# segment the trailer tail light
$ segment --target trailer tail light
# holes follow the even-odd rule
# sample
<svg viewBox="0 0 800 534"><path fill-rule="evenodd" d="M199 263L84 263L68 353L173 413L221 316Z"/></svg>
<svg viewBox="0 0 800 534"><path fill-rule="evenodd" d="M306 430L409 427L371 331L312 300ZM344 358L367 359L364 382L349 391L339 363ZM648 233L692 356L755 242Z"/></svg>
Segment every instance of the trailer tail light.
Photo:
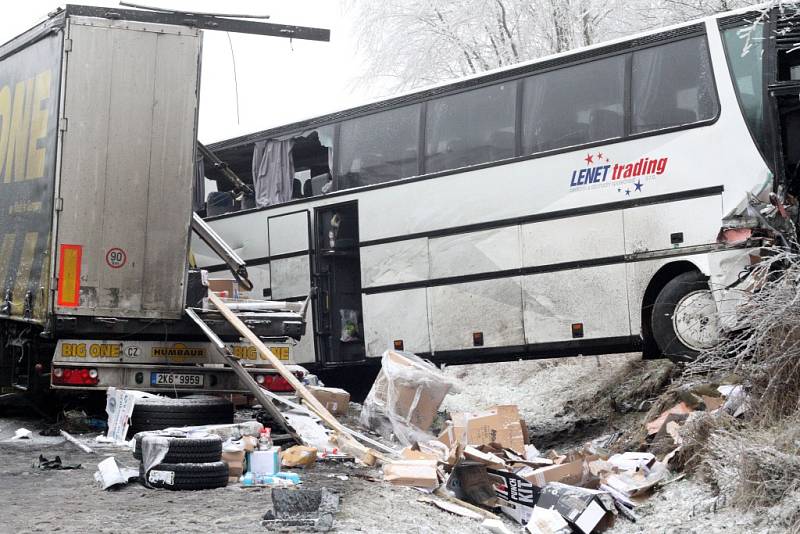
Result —
<svg viewBox="0 0 800 534"><path fill-rule="evenodd" d="M90 386L98 385L99 381L98 372L95 368L65 368L55 367L52 371L52 381L54 385Z"/></svg>
<svg viewBox="0 0 800 534"><path fill-rule="evenodd" d="M295 390L292 386L283 376L276 374L257 374L255 379L259 386L272 392L279 393L288 392L292 392ZM302 381L303 376L301 372L293 373L297 379Z"/></svg>

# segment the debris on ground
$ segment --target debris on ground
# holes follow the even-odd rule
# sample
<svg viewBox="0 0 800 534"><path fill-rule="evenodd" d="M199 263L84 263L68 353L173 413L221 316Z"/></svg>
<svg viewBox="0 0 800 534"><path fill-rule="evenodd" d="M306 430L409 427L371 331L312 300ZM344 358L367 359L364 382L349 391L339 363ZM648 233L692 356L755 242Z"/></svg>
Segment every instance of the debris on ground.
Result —
<svg viewBox="0 0 800 534"><path fill-rule="evenodd" d="M271 494L273 508L265 513L261 524L269 530L291 528L301 530L311 530L321 532L330 531L333 527L335 515L339 507L339 495L325 488L315 490L275 488Z"/></svg>
<svg viewBox="0 0 800 534"><path fill-rule="evenodd" d="M83 451L90 454L95 451L65 431L60 429L60 434L69 442L73 444Z"/></svg>
<svg viewBox="0 0 800 534"><path fill-rule="evenodd" d="M122 467L117 463L115 457L108 457L97 464L98 471L94 475L95 480L100 483L101 487L105 490L122 486L139 478L139 469Z"/></svg>
<svg viewBox="0 0 800 534"><path fill-rule="evenodd" d="M64 464L61 459L57 454L54 459L50 460L40 454L38 461L37 468L43 470L66 470L81 469L81 464Z"/></svg>
<svg viewBox="0 0 800 534"><path fill-rule="evenodd" d="M32 432L25 428L20 428L15 431L15 435L6 441L13 441L25 439L31 439Z"/></svg>
<svg viewBox="0 0 800 534"><path fill-rule="evenodd" d="M442 402L447 394L456 389L456 383L430 363L409 352L389 350L382 355L380 371L362 406L361 417L362 425L373 430L386 437L394 436L402 445L409 445L416 441L426 441L432 437L429 432Z"/></svg>

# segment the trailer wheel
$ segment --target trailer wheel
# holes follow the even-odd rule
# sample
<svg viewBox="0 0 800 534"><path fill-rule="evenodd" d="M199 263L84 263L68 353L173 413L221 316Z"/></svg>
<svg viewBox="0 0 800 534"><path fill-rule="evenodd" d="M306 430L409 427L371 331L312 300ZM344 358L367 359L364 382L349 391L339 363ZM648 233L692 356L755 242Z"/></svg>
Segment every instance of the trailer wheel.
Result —
<svg viewBox="0 0 800 534"><path fill-rule="evenodd" d="M160 463L145 473L143 464L140 463L140 477L149 487L173 490L198 490L219 488L227 486L229 474L227 465L220 461L207 463Z"/></svg>
<svg viewBox="0 0 800 534"><path fill-rule="evenodd" d="M175 399L165 398L146 398L137 400L131 418L131 426L129 434L133 434L144 431L159 430L171 427L193 426L213 424L228 424L233 422L234 412L233 404L228 400L210 396L198 397L192 398Z"/></svg>
<svg viewBox="0 0 800 534"><path fill-rule="evenodd" d="M177 436L165 436L169 442L168 451L162 463L204 463L220 461L222 449L222 441L220 437L213 435L196 438L191 438L175 435ZM134 435L134 448L133 455L137 460L142 460L142 448L141 443L143 438L148 435L147 431Z"/></svg>
<svg viewBox="0 0 800 534"><path fill-rule="evenodd" d="M668 282L659 293L653 306L651 322L653 336L661 352L672 359L678 361L692 360L702 351L713 347L719 343L719 330L716 305L706 277L698 271L691 271L680 274Z"/></svg>

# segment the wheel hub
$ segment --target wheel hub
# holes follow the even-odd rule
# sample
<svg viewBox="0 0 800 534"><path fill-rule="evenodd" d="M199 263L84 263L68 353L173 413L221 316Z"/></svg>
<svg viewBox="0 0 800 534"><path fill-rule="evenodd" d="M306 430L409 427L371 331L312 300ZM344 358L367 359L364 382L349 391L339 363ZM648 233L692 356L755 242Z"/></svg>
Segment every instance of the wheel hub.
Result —
<svg viewBox="0 0 800 534"><path fill-rule="evenodd" d="M677 304L672 318L674 330L679 340L686 346L695 351L701 351L715 346L719 341L719 327L716 303L710 290L698 290L685 295Z"/></svg>

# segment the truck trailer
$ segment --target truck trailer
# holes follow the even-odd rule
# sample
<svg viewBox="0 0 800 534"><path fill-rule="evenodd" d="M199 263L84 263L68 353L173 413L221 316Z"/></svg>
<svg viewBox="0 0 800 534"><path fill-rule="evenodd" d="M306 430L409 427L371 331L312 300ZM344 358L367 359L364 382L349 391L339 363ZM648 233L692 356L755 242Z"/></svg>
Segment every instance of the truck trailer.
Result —
<svg viewBox="0 0 800 534"><path fill-rule="evenodd" d="M100 390L116 386L148 391L231 392L244 390L236 376L218 362L206 337L186 315L186 308L202 309L207 290L205 272L191 268L190 240L197 165L197 129L203 28L326 41L328 30L271 24L213 15L67 5L33 28L0 46L0 389L42 393L51 388L66 390ZM305 323L296 305L242 312L242 318L279 356L304 333ZM220 316L206 309L204 319L263 382L278 390L286 386ZM246 269L240 264L236 276L246 284Z"/></svg>

